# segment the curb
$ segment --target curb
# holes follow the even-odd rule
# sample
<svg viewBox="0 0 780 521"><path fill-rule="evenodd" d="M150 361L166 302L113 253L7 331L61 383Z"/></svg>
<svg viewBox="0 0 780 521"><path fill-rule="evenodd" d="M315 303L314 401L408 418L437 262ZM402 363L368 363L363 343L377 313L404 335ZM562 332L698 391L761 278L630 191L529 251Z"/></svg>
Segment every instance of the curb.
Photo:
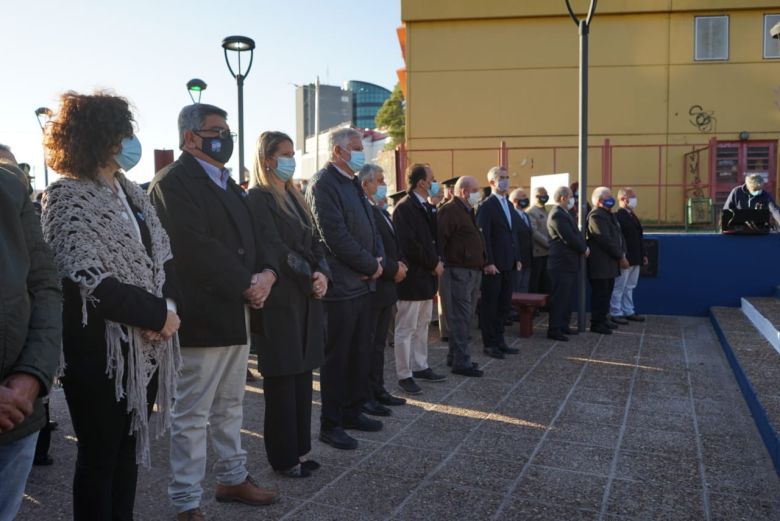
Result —
<svg viewBox="0 0 780 521"><path fill-rule="evenodd" d="M749 380L743 370L714 313L710 309L709 316L722 348L736 378L737 382L771 458L776 472L780 477L780 438L768 419L765 409L761 404Z"/></svg>

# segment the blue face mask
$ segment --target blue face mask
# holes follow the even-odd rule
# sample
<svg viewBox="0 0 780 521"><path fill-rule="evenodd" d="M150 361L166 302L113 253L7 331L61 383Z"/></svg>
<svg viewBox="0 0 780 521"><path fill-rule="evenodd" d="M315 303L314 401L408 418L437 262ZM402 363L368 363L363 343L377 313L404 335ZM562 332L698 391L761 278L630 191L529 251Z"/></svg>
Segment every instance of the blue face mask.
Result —
<svg viewBox="0 0 780 521"><path fill-rule="evenodd" d="M140 160L142 152L140 142L134 134L133 136L123 139L120 152L115 155L114 159L121 169L122 169L126 172L136 166Z"/></svg>
<svg viewBox="0 0 780 521"><path fill-rule="evenodd" d="M383 210L387 211L389 207L389 205L386 201L382 206Z"/></svg>
<svg viewBox="0 0 780 521"><path fill-rule="evenodd" d="M434 181L433 181L429 190L429 196L434 197L438 195L440 191L440 187L438 183Z"/></svg>
<svg viewBox="0 0 780 521"><path fill-rule="evenodd" d="M276 174L281 180L286 182L292 178L294 174L296 166L295 158L284 157L282 156L277 158L277 167L274 169Z"/></svg>
<svg viewBox="0 0 780 521"><path fill-rule="evenodd" d="M610 209L615 206L615 202L616 202L614 198L610 197L610 198L605 199L602 201L605 208Z"/></svg>
<svg viewBox="0 0 780 521"><path fill-rule="evenodd" d="M387 186L385 185L381 185L377 187L377 190L374 196L375 201L379 201L387 198Z"/></svg>
<svg viewBox="0 0 780 521"><path fill-rule="evenodd" d="M356 173L364 166L365 162L365 155L363 151L358 151L353 150L349 151L350 155L350 159L345 161L351 170Z"/></svg>
<svg viewBox="0 0 780 521"><path fill-rule="evenodd" d="M750 191L751 196L757 196L761 194L763 190L761 189L754 191Z"/></svg>

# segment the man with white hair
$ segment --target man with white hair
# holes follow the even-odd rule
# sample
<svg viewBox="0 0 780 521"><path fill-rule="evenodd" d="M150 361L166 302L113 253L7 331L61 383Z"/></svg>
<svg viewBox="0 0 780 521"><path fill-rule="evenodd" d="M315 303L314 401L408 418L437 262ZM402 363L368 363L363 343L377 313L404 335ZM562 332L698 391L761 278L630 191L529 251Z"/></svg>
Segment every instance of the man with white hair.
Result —
<svg viewBox="0 0 780 521"><path fill-rule="evenodd" d="M633 299L633 290L637 285L641 266L646 265L648 261L643 238L643 231L641 223L634 211L637 205L637 198L633 188L623 188L618 191L618 201L620 208L616 213L616 217L621 230L626 251L626 257L630 266L621 269L621 274L615 281L610 304L610 313L614 322L626 324L630 321L642 322L645 318L636 314Z"/></svg>
<svg viewBox="0 0 780 521"><path fill-rule="evenodd" d="M609 188L602 186L594 189L591 199L593 207L588 216L587 243L591 251L587 264L588 276L591 287L591 332L602 334L611 334L616 325L608 321L607 316L615 279L620 273L620 269L628 267L623 239L620 228L614 215L611 211L616 202Z"/></svg>
<svg viewBox="0 0 780 521"><path fill-rule="evenodd" d="M769 192L764 189L765 182L764 177L760 174L751 174L746 177L744 184L733 189L724 203L723 210L748 209L768 209L775 222L775 227L780 227L780 210Z"/></svg>
<svg viewBox="0 0 780 521"><path fill-rule="evenodd" d="M474 211L481 194L476 179L468 176L461 176L455 184L453 198L441 207L437 219L438 244L444 264L444 272L441 278L440 295L446 300L444 308L449 326L449 347L448 362L452 365L452 373L470 377L480 377L484 374L471 360L471 353L469 343L469 330L481 279L481 271L485 261L484 241L476 222Z"/></svg>
<svg viewBox="0 0 780 521"><path fill-rule="evenodd" d="M520 350L507 346L504 336L504 328L511 310L512 282L515 271L520 268L520 255L516 232L520 218L506 198L509 188L509 175L505 167L495 166L488 171L487 178L491 188L491 195L484 200L477 210L477 223L485 240L486 261L483 271L480 307L480 322L482 333L484 353L493 358L504 359L506 354L517 354Z"/></svg>
<svg viewBox="0 0 780 521"><path fill-rule="evenodd" d="M376 281L383 273L384 248L375 224L373 211L366 195L356 175L365 163L361 133L353 129L344 127L331 134L331 161L312 178L306 194L313 218L326 249L326 258L332 273L332 284L324 297L327 330L324 363L320 372L322 404L320 440L338 449L350 450L357 448L358 441L346 433L345 429L368 431L380 431L384 425L379 421L369 418L362 413L362 407L368 398L368 380L372 334L371 311L371 293L375 291Z"/></svg>
<svg viewBox="0 0 780 521"><path fill-rule="evenodd" d="M570 212L574 205L572 191L566 185L556 189L553 196L556 204L548 215L547 227L550 238L550 245L548 261L548 269L550 284L549 320L547 338L560 341L568 341L567 335L577 335L576 331L569 328L572 305L571 299L575 288L580 256L589 257L590 250L578 229L574 219Z"/></svg>

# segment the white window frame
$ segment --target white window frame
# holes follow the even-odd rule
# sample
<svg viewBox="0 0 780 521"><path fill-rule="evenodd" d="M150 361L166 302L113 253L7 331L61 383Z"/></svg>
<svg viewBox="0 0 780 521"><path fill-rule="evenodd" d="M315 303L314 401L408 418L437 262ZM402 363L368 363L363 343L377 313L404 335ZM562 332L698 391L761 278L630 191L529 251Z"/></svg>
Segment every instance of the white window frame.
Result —
<svg viewBox="0 0 780 521"><path fill-rule="evenodd" d="M726 61L729 59L730 49L730 21L728 15L716 15L712 16L694 16L694 61ZM706 19L725 19L725 33L726 49L725 56L711 57L700 57L699 54L698 43L699 39L698 38L699 20L703 20Z"/></svg>
<svg viewBox="0 0 780 521"><path fill-rule="evenodd" d="M780 13L766 13L763 18L764 27L763 36L763 59L780 59L780 41L774 42L769 33L770 29L777 23L780 22ZM776 55L768 55L767 50L767 43L776 43L778 49ZM769 17L776 17L774 23L768 24Z"/></svg>

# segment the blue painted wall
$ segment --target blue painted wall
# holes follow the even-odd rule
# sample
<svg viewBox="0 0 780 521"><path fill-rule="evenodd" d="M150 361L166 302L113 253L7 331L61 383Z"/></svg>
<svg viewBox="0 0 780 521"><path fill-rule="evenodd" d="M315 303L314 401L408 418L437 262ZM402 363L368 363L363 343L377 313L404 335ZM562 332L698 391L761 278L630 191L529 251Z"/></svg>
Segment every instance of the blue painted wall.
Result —
<svg viewBox="0 0 780 521"><path fill-rule="evenodd" d="M780 233L761 236L742 236L711 234L646 234L646 238L658 240L658 270L656 278L641 277L634 293L634 300L637 313L700 316L706 316L711 306L739 306L741 297L774 295L777 287L780 283Z"/></svg>

